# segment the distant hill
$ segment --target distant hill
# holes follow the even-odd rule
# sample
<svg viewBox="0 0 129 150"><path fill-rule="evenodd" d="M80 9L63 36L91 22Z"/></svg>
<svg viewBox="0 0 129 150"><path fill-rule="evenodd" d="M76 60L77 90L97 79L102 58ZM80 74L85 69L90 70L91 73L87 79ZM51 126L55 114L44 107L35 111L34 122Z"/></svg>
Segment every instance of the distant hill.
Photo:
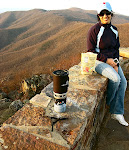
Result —
<svg viewBox="0 0 129 150"><path fill-rule="evenodd" d="M54 70L59 69L67 69L75 64L80 63L80 56L81 52L86 52L86 41L87 33L90 27L97 22L96 11L84 10L77 8L70 8L72 9L60 10L56 10L48 11L40 9L36 9L28 11L17 11L7 12L0 14L0 70L1 72L0 77L2 82L8 79L15 79L16 74L22 77L19 73L24 74L23 72L28 72L32 74L41 73L50 73ZM129 44L128 40L129 34L128 30L129 26L129 17L121 15L115 14L115 15L112 21L118 28L120 37L121 47L129 47Z"/></svg>
<svg viewBox="0 0 129 150"><path fill-rule="evenodd" d="M78 8L69 8L71 9L61 10L55 10L50 12L57 14L61 16L63 16L69 20L72 21L79 21L89 23L96 23L97 21L96 14L98 13L94 10L85 10ZM112 22L114 24L120 24L129 23L129 16L125 16L120 14L114 14L114 16Z"/></svg>

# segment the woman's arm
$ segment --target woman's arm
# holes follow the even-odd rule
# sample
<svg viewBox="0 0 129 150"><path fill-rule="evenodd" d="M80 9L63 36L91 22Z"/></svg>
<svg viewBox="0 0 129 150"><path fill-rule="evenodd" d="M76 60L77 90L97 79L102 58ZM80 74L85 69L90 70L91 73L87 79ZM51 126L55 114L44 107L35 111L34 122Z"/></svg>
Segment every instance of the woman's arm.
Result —
<svg viewBox="0 0 129 150"><path fill-rule="evenodd" d="M108 57L108 56L105 55L107 54L97 53L95 49L96 49L97 41L97 33L99 32L95 31L94 25L93 27L91 27L88 33L87 38L87 46L88 52L91 52L99 54L97 56L97 60L104 62L106 62Z"/></svg>

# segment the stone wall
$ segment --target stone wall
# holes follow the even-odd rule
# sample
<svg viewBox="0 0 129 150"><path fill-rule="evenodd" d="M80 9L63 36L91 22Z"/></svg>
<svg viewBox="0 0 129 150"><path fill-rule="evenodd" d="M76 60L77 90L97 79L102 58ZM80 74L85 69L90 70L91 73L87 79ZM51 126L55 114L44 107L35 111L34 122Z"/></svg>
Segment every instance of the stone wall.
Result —
<svg viewBox="0 0 129 150"><path fill-rule="evenodd" d="M105 114L107 110L105 103L105 98L108 79L96 73L92 75L80 75L80 65L76 65L69 69L69 75L70 79L68 92L67 95L67 107L65 113L58 113L54 112L53 107L54 102L53 93L53 83L50 84L42 90L40 94L38 94L31 99L29 104L27 104L5 122L0 129L0 144L3 149L16 150L48 150L59 150L57 149L66 150L89 150L92 148L92 144L99 130Z"/></svg>

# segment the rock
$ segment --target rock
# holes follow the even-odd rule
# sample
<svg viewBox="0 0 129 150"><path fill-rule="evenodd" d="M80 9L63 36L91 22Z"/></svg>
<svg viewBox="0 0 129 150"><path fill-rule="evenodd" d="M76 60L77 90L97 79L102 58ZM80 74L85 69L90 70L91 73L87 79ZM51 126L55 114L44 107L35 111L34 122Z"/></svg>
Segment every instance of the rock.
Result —
<svg viewBox="0 0 129 150"><path fill-rule="evenodd" d="M29 99L26 99L24 100L23 101L24 104L30 103Z"/></svg>
<svg viewBox="0 0 129 150"><path fill-rule="evenodd" d="M9 92L9 93L8 95L9 99L16 100L16 99L18 96L18 91L16 90L14 91Z"/></svg>
<svg viewBox="0 0 129 150"><path fill-rule="evenodd" d="M4 92L0 92L0 99L7 98L7 94Z"/></svg>
<svg viewBox="0 0 129 150"><path fill-rule="evenodd" d="M8 108L7 109L1 110L0 113L0 125L10 117L13 115L14 115L15 111L12 110Z"/></svg>
<svg viewBox="0 0 129 150"><path fill-rule="evenodd" d="M23 92L25 97L29 99L33 97L35 94L39 94L43 88L47 85L52 81L52 77L50 75L46 74L41 74L43 75L33 75L32 78L27 79L22 81L22 86L21 84L22 92Z"/></svg>
<svg viewBox="0 0 129 150"><path fill-rule="evenodd" d="M23 103L19 100L15 100L17 101L13 101L10 105L9 108L13 110L14 111L16 111L22 108L23 107Z"/></svg>
<svg viewBox="0 0 129 150"><path fill-rule="evenodd" d="M0 104L0 110L8 109L10 104L12 103L10 102L1 101Z"/></svg>
<svg viewBox="0 0 129 150"><path fill-rule="evenodd" d="M2 99L6 102L12 102L12 100L7 98Z"/></svg>
<svg viewBox="0 0 129 150"><path fill-rule="evenodd" d="M2 98L4 99L0 99L0 103L3 102L12 102L12 100L7 98Z"/></svg>

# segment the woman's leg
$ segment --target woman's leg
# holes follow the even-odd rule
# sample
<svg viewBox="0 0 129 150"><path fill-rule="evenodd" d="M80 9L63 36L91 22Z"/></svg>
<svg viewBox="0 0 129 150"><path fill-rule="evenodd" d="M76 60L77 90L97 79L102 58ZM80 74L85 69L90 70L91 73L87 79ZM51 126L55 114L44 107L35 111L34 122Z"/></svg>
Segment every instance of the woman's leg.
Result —
<svg viewBox="0 0 129 150"><path fill-rule="evenodd" d="M113 114L124 114L124 101L125 93L127 85L127 82L122 70L120 66L119 65L118 72L120 79L120 81L118 89L116 92L115 96L112 100L111 98L110 107L110 112ZM110 98L111 87L109 87L113 84L107 84L109 85L107 94ZM110 79L109 82L112 82ZM107 96L107 100L108 102L108 98Z"/></svg>
<svg viewBox="0 0 129 150"><path fill-rule="evenodd" d="M120 66L119 65L118 73L109 65L105 63L98 61L97 61L95 69L99 74L101 74L109 79L109 81L107 89L107 105L111 106L110 107L110 112L113 114L124 114L124 100L125 92L127 84L127 82L125 78L122 70Z"/></svg>

